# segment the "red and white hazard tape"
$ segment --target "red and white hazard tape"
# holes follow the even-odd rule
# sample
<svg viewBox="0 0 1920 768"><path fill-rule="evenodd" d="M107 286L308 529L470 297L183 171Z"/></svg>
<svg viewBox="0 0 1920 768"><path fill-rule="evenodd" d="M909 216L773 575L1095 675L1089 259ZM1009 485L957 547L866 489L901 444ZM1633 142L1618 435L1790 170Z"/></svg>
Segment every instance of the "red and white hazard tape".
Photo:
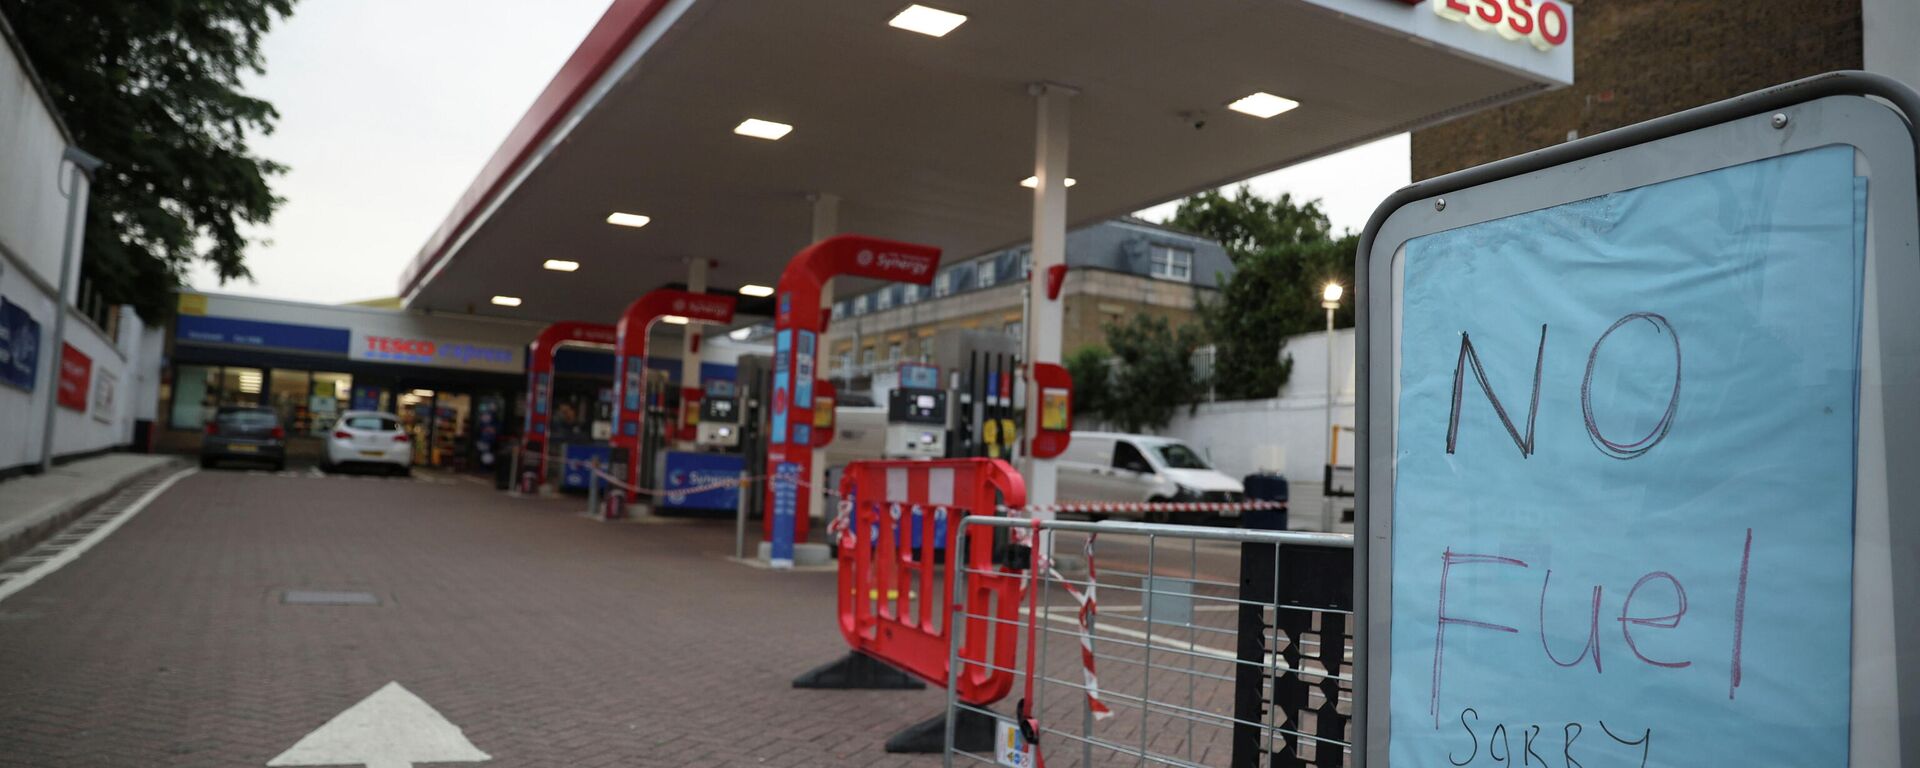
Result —
<svg viewBox="0 0 1920 768"><path fill-rule="evenodd" d="M1097 612L1097 575L1094 552L1098 532L1089 534L1083 547L1088 573L1086 591L1079 590L1058 571L1051 559L1045 556L1036 545L1035 529L1013 529L1017 542L1022 540L1030 547L1034 561L1034 573L1042 572L1063 587L1079 606L1077 614L1078 634L1082 658L1083 675L1089 711L1097 721L1112 717L1113 711L1101 700L1096 661L1092 643L1091 623ZM1036 622L1041 619L1036 610L1029 609L1029 622Z"/></svg>
<svg viewBox="0 0 1920 768"><path fill-rule="evenodd" d="M1023 515L1037 513L1107 513L1160 512L1221 512L1287 508L1287 502L1256 500L1240 502L1068 502L1045 505L1031 505L1017 508L1000 506L1000 512L1005 515Z"/></svg>
<svg viewBox="0 0 1920 768"><path fill-rule="evenodd" d="M567 462L569 466L583 467L607 484L635 495L690 495L718 489L747 486L764 479L766 476L757 476L744 479L732 479L683 488L663 489L644 489L621 480L590 461L572 460Z"/></svg>

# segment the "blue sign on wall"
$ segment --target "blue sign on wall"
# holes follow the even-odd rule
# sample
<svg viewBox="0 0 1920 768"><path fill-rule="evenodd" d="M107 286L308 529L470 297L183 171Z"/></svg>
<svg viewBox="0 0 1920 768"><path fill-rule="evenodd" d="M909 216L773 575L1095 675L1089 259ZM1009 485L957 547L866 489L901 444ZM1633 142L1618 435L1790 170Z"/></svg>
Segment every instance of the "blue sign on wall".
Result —
<svg viewBox="0 0 1920 768"><path fill-rule="evenodd" d="M344 355L348 353L351 333L348 329L310 326L218 317L183 315L176 319L176 340L188 342L304 351Z"/></svg>
<svg viewBox="0 0 1920 768"><path fill-rule="evenodd" d="M1849 735L1853 552L1865 210L1852 147L1831 146L1668 181L1417 238L1405 245L1392 516L1390 757L1395 766L1518 765L1539 757L1553 765L1845 765Z"/></svg>
<svg viewBox="0 0 1920 768"><path fill-rule="evenodd" d="M736 485L692 493L675 493L677 491L737 480L745 465L743 455L735 454L672 451L665 453L664 506L672 508L729 511L737 509L740 491Z"/></svg>
<svg viewBox="0 0 1920 768"><path fill-rule="evenodd" d="M40 325L24 308L0 297L0 382L31 392L36 386L40 340Z"/></svg>

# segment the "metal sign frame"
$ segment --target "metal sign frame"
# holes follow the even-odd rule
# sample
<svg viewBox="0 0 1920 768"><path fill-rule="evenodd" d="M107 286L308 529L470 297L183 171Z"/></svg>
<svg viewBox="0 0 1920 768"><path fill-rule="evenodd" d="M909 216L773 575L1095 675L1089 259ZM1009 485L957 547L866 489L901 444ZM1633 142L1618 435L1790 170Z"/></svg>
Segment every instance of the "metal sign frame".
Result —
<svg viewBox="0 0 1920 768"><path fill-rule="evenodd" d="M1920 204L1916 203L1916 155L1920 155L1920 95L1890 78L1861 72L1836 72L1794 82L1406 187L1387 199L1372 215L1357 253L1357 362L1361 382L1357 405L1356 609L1366 620L1356 625L1355 766L1389 766L1391 651L1392 526L1399 357L1400 278L1405 244L1414 238L1677 178L1835 144L1854 146L1857 175L1870 177L1861 348L1853 577L1851 712L1848 751L1851 765L1920 765L1920 533L1920 517L1892 512L1920 509L1920 476L1896 468L1920 466L1920 301Z"/></svg>

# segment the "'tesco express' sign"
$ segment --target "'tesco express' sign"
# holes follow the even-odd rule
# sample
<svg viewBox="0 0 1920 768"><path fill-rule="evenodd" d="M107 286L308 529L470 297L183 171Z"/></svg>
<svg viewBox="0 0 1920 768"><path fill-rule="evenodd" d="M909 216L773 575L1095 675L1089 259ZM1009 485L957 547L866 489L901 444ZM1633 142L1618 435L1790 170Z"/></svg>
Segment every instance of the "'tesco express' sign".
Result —
<svg viewBox="0 0 1920 768"><path fill-rule="evenodd" d="M1526 40L1539 50L1548 51L1565 43L1570 38L1571 24L1565 6L1552 0L1434 0L1432 6L1436 14L1445 19L1466 24L1476 29L1492 31L1509 40Z"/></svg>

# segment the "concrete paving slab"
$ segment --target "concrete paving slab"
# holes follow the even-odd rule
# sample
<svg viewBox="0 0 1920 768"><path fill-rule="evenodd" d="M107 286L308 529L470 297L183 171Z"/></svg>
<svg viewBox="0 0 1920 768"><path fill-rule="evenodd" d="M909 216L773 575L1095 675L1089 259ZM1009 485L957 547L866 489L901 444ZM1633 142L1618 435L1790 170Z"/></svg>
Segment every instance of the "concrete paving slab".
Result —
<svg viewBox="0 0 1920 768"><path fill-rule="evenodd" d="M0 483L0 559L26 551L105 498L141 476L185 464L179 457L147 454L110 453L55 466L45 474L22 477Z"/></svg>

